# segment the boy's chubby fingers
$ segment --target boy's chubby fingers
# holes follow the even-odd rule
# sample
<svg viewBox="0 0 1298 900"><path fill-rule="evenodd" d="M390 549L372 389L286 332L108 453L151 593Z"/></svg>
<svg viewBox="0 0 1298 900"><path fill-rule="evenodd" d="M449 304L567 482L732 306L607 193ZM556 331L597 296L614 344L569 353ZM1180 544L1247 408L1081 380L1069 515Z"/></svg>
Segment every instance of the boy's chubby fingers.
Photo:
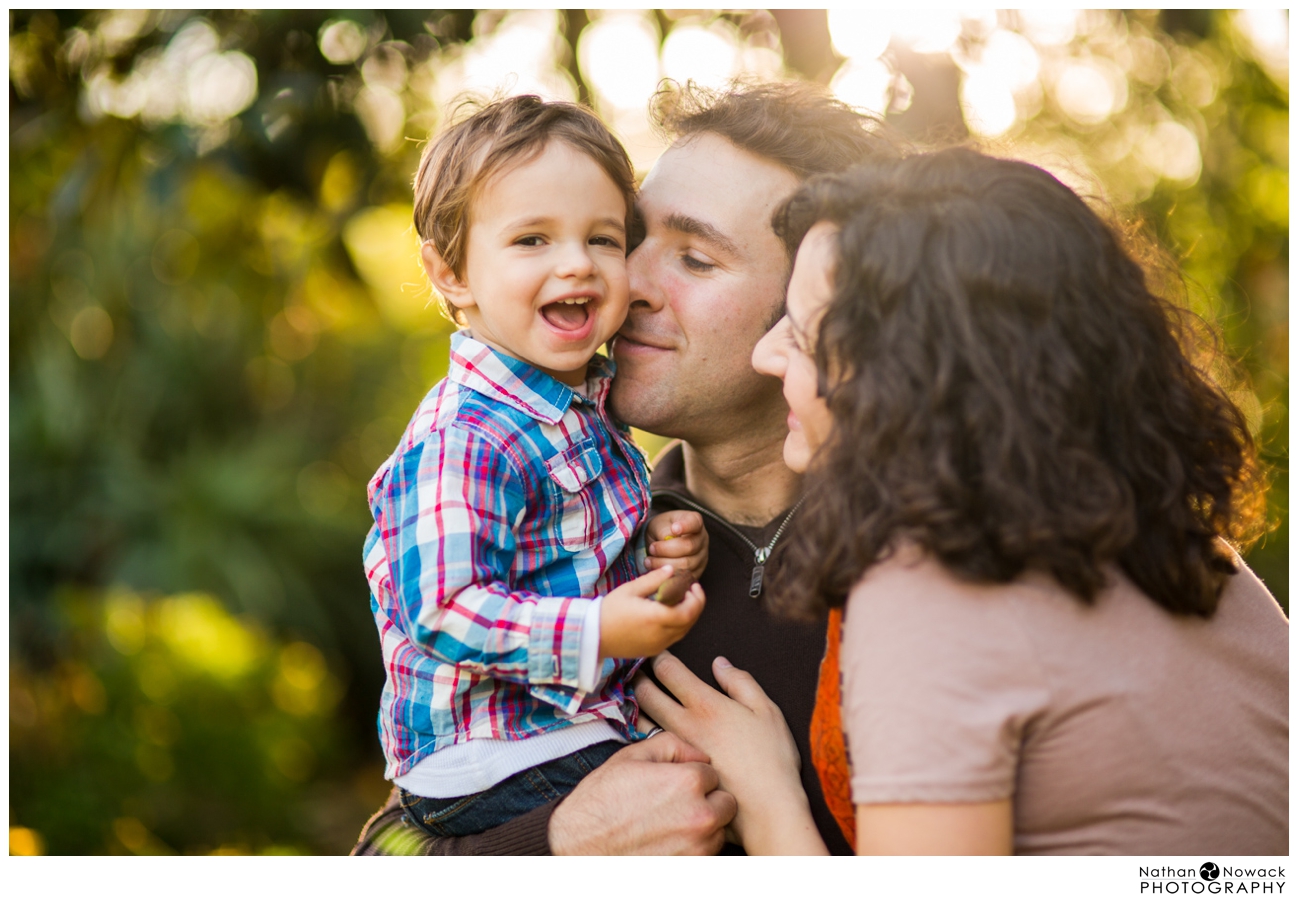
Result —
<svg viewBox="0 0 1298 900"><path fill-rule="evenodd" d="M687 627L693 624L700 615L705 604L704 592L699 584L695 583L688 588L680 601L673 605L661 605L662 615L659 622L666 627Z"/></svg>
<svg viewBox="0 0 1298 900"><path fill-rule="evenodd" d="M657 567L651 567L650 571L628 583L626 587L631 588L636 595L646 598L651 598L676 572L676 567L669 563L665 562Z"/></svg>
<svg viewBox="0 0 1298 900"><path fill-rule="evenodd" d="M696 512L684 510L675 510L659 514L650 519L647 531L648 537L653 541L668 541L678 538L683 535L701 532L703 528L702 516Z"/></svg>
<svg viewBox="0 0 1298 900"><path fill-rule="evenodd" d="M691 571L678 564L673 564L674 575L661 586L653 598L660 603L674 607L684 599L690 585L694 583L695 578ZM664 561L660 561L660 565L672 565Z"/></svg>
<svg viewBox="0 0 1298 900"><path fill-rule="evenodd" d="M699 554L703 549L702 540L696 535L691 535L671 540L660 540L650 545L647 549L650 558L678 559Z"/></svg>
<svg viewBox="0 0 1298 900"><path fill-rule="evenodd" d="M647 573L615 589L608 594L608 598L620 603L632 598L647 599L653 599L655 595L664 584L668 583L677 572L677 568L667 562L658 567L654 567Z"/></svg>

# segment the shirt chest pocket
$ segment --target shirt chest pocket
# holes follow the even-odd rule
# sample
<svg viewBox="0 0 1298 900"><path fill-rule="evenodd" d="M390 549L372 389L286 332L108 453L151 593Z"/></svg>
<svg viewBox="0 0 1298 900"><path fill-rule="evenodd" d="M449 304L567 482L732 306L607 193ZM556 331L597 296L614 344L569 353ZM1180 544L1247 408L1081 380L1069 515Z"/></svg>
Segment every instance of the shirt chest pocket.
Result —
<svg viewBox="0 0 1298 900"><path fill-rule="evenodd" d="M558 521L558 538L564 548L570 550L584 550L596 544L601 536L600 493L599 477L603 471L603 462L596 446L588 442L570 448L561 454L546 460L552 486L553 517Z"/></svg>

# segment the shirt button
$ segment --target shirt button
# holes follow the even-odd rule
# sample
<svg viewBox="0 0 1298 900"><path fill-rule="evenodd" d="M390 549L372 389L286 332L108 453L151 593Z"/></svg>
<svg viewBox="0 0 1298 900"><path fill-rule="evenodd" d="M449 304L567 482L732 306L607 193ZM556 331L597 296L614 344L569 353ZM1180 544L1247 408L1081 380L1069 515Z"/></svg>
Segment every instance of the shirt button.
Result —
<svg viewBox="0 0 1298 900"><path fill-rule="evenodd" d="M552 656L552 676L556 678L560 676L561 669L559 656L556 654Z"/></svg>

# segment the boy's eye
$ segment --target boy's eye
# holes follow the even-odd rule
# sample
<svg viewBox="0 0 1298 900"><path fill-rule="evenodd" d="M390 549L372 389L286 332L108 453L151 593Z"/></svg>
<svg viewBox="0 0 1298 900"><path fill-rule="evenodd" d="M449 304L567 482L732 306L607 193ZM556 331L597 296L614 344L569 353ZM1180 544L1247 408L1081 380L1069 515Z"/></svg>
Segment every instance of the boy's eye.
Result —
<svg viewBox="0 0 1298 900"><path fill-rule="evenodd" d="M526 246L539 246L543 243L543 239L537 235L526 235L515 240L515 244Z"/></svg>
<svg viewBox="0 0 1298 900"><path fill-rule="evenodd" d="M622 249L622 244L617 238L610 236L595 236L590 239L590 243L594 245L611 247L617 249Z"/></svg>
<svg viewBox="0 0 1298 900"><path fill-rule="evenodd" d="M715 265L687 254L681 257L682 263L686 268L698 273L707 273L714 269Z"/></svg>

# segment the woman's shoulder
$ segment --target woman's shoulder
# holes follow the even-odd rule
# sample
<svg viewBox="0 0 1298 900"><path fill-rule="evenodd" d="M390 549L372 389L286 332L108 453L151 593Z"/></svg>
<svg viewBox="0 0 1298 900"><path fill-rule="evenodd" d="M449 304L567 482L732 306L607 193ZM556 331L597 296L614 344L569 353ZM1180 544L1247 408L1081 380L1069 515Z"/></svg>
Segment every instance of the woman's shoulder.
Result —
<svg viewBox="0 0 1298 900"><path fill-rule="evenodd" d="M1060 640L1066 640L1079 618L1095 612L1046 574L1030 570L1005 583L972 580L944 564L932 554L912 545L903 545L862 575L850 593L843 622L844 646L851 646L853 654L886 654L898 664L935 667L972 677L976 668L979 678L1001 679L1013 672L1013 682L1044 682L1051 665L1047 661Z"/></svg>
<svg viewBox="0 0 1298 900"><path fill-rule="evenodd" d="M893 548L885 558L864 571L849 595L848 614L850 618L852 607L862 607L933 612L940 610L959 614L971 607L986 612L1005 605L1006 593L1030 585L1038 589L1042 588L1032 576L1007 584L976 582L953 571L930 553L913 544L902 544Z"/></svg>
<svg viewBox="0 0 1298 900"><path fill-rule="evenodd" d="M860 648L890 644L889 654L896 652L933 659L953 652L974 650L991 644L999 648L995 658L1010 664L1022 654L1009 651L1012 646L1028 652L1021 607L1025 595L1053 594L1050 585L1030 576L1005 584L975 582L959 575L930 554L912 545L903 545L863 573L849 595L843 626L845 643Z"/></svg>

